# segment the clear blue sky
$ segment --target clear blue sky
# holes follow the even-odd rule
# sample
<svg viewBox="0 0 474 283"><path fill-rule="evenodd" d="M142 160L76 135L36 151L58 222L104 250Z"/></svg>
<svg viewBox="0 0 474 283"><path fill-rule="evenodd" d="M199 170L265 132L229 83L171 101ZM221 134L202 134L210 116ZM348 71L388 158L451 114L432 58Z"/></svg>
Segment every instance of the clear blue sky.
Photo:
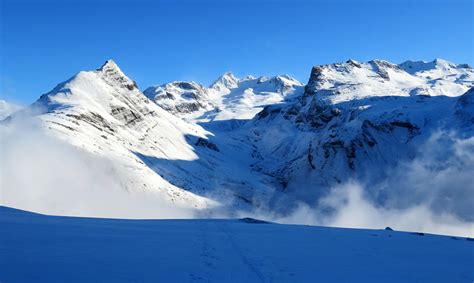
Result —
<svg viewBox="0 0 474 283"><path fill-rule="evenodd" d="M473 63L474 12L472 0L419 1L401 0L358 1L354 0L336 1L207 1L83 1L47 1L1 0L0 28L0 98L27 104L79 71L98 68L106 59L113 58L126 74L138 82L141 88L174 80L194 80L207 85L224 71L233 71L237 76L288 74L306 83L312 65L344 61L350 58L363 61L378 58L398 63L408 59L427 60L442 58L458 63Z"/></svg>

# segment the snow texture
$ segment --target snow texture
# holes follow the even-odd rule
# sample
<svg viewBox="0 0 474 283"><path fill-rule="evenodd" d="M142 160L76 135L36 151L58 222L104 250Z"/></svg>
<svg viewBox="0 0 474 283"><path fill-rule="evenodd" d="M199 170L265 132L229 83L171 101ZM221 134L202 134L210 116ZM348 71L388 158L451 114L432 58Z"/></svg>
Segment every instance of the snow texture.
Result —
<svg viewBox="0 0 474 283"><path fill-rule="evenodd" d="M396 232L389 228L383 230L365 230L272 224L251 219L229 220L121 220L46 216L0 207L0 250L0 281L5 282L197 282L436 282L472 282L474 275L474 239L438 236L428 234Z"/></svg>

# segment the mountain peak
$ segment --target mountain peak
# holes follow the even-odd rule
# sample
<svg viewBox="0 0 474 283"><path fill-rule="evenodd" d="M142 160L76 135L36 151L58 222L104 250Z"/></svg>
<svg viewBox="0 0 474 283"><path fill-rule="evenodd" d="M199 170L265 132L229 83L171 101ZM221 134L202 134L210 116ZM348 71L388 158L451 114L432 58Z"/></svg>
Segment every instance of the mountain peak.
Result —
<svg viewBox="0 0 474 283"><path fill-rule="evenodd" d="M230 71L226 72L220 77L232 78L236 79L236 78L232 72Z"/></svg>
<svg viewBox="0 0 474 283"><path fill-rule="evenodd" d="M427 71L435 69L445 69L443 70L451 69L455 69L456 65L446 60L437 58L432 61L428 62L424 61L413 61L409 60L402 63L399 66L407 72L411 74L413 74L419 72Z"/></svg>
<svg viewBox="0 0 474 283"><path fill-rule="evenodd" d="M232 89L238 87L239 79L235 77L233 73L231 72L227 72L222 75L212 84L211 84L210 88L217 89L215 90Z"/></svg>
<svg viewBox="0 0 474 283"><path fill-rule="evenodd" d="M103 64L102 68L106 66L116 67L116 68L118 67L114 60L110 59L109 59Z"/></svg>
<svg viewBox="0 0 474 283"><path fill-rule="evenodd" d="M450 62L446 60L439 58L437 58L433 60L433 64L434 63L437 65L455 65Z"/></svg>
<svg viewBox="0 0 474 283"><path fill-rule="evenodd" d="M101 67L96 70L99 71L106 72L108 71L112 71L119 72L123 74L122 72L116 63L111 59L110 59L106 61L105 62Z"/></svg>
<svg viewBox="0 0 474 283"><path fill-rule="evenodd" d="M218 78L218 81L221 81L227 84L233 84L238 82L240 80L231 72L226 72Z"/></svg>
<svg viewBox="0 0 474 283"><path fill-rule="evenodd" d="M118 83L122 86L125 87L129 90L138 89L138 88L135 81L133 81L126 76L112 59L108 59L97 71L98 73L102 74L103 78L110 83Z"/></svg>
<svg viewBox="0 0 474 283"><path fill-rule="evenodd" d="M359 68L361 67L361 63L353 59L350 59L346 61L346 63L355 67Z"/></svg>

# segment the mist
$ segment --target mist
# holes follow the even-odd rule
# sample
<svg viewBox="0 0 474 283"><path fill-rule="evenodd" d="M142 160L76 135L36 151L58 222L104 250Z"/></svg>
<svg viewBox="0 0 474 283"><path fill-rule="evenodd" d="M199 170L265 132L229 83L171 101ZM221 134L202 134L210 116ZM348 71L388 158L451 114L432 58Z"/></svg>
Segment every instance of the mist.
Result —
<svg viewBox="0 0 474 283"><path fill-rule="evenodd" d="M13 119L0 125L0 204L6 206L47 214L60 215L85 216L120 218L192 218L195 211L167 201L165 196L158 192L128 192L124 187L124 181L117 166L111 159L95 155L68 144L50 135L43 129L39 120L28 112L21 115L15 115Z"/></svg>
<svg viewBox="0 0 474 283"><path fill-rule="evenodd" d="M280 216L259 211L257 215L268 220L280 223L293 224L319 225L324 226L352 228L382 229L389 227L395 230L424 232L438 234L464 236L472 236L474 233L474 224L468 221L462 220L454 214L445 212L440 213L432 210L427 204L423 203L404 208L399 208L379 206L365 196L365 189L359 184L352 182L338 187L334 187L329 195L322 199L314 206L310 206L302 203L290 214L286 216ZM328 208L333 209L332 213L327 213Z"/></svg>
<svg viewBox="0 0 474 283"><path fill-rule="evenodd" d="M474 235L474 154L474 138L463 138L458 133L437 131L421 145L415 159L400 163L388 171L386 178L375 183L364 180L348 180L343 184L332 187L326 195L314 204L299 203L291 213L283 215L275 209L255 209L251 211L233 211L231 205L221 206L218 210L200 211L169 202L163 193L151 191L127 191L124 178L120 173L125 169L111 159L93 154L64 142L48 133L35 115L17 115L7 123L0 124L0 204L45 214L118 218L149 218L252 217L280 223L318 225L340 227L382 229L388 226L396 230L426 232L449 235L470 236Z"/></svg>
<svg viewBox="0 0 474 283"><path fill-rule="evenodd" d="M385 179L375 182L364 179L356 179L348 180L344 183L330 188L329 193L313 204L299 203L293 211L285 216L274 211L259 209L252 212L255 217L280 223L317 225L337 227L381 229L388 227L396 230L425 232L438 234L466 236L472 237L474 233L474 138L463 138L461 134L450 131L435 131L426 141L418 146L418 151L414 159L402 162L389 170ZM250 216L245 212L241 212L240 216Z"/></svg>

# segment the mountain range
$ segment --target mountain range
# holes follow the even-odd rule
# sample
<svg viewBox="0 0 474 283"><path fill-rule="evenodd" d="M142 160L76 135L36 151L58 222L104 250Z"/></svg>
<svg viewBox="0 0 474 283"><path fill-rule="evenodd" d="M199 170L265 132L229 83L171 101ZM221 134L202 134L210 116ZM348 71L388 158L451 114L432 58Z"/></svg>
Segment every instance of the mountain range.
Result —
<svg viewBox="0 0 474 283"><path fill-rule="evenodd" d="M334 193L334 188L352 182L362 184L364 197L377 206L399 209L423 203L438 214L448 213L464 221L474 221L472 177L474 156L474 69L466 64L457 65L440 59L430 62L412 61L396 64L381 60L362 62L351 60L341 63L313 66L306 85L287 75L237 78L231 73L225 73L208 87L195 82L178 81L148 87L142 92L134 81L126 76L114 61L109 60L97 70L80 72L40 97L35 103L19 111L7 110L2 125L6 126L23 114L32 112L40 127L48 134L87 154L110 160L114 167L110 175L119 181L120 189L131 195L143 192L156 194L166 202L206 213L210 211L242 211L263 210L285 217L302 204L317 208L330 215L337 208L326 200ZM78 214L67 207L76 200L64 198L62 207L47 202L32 209L44 213L68 215ZM5 194L1 204L27 209L15 195ZM101 216L99 212L83 206L80 215ZM449 182L442 176L452 176Z"/></svg>

